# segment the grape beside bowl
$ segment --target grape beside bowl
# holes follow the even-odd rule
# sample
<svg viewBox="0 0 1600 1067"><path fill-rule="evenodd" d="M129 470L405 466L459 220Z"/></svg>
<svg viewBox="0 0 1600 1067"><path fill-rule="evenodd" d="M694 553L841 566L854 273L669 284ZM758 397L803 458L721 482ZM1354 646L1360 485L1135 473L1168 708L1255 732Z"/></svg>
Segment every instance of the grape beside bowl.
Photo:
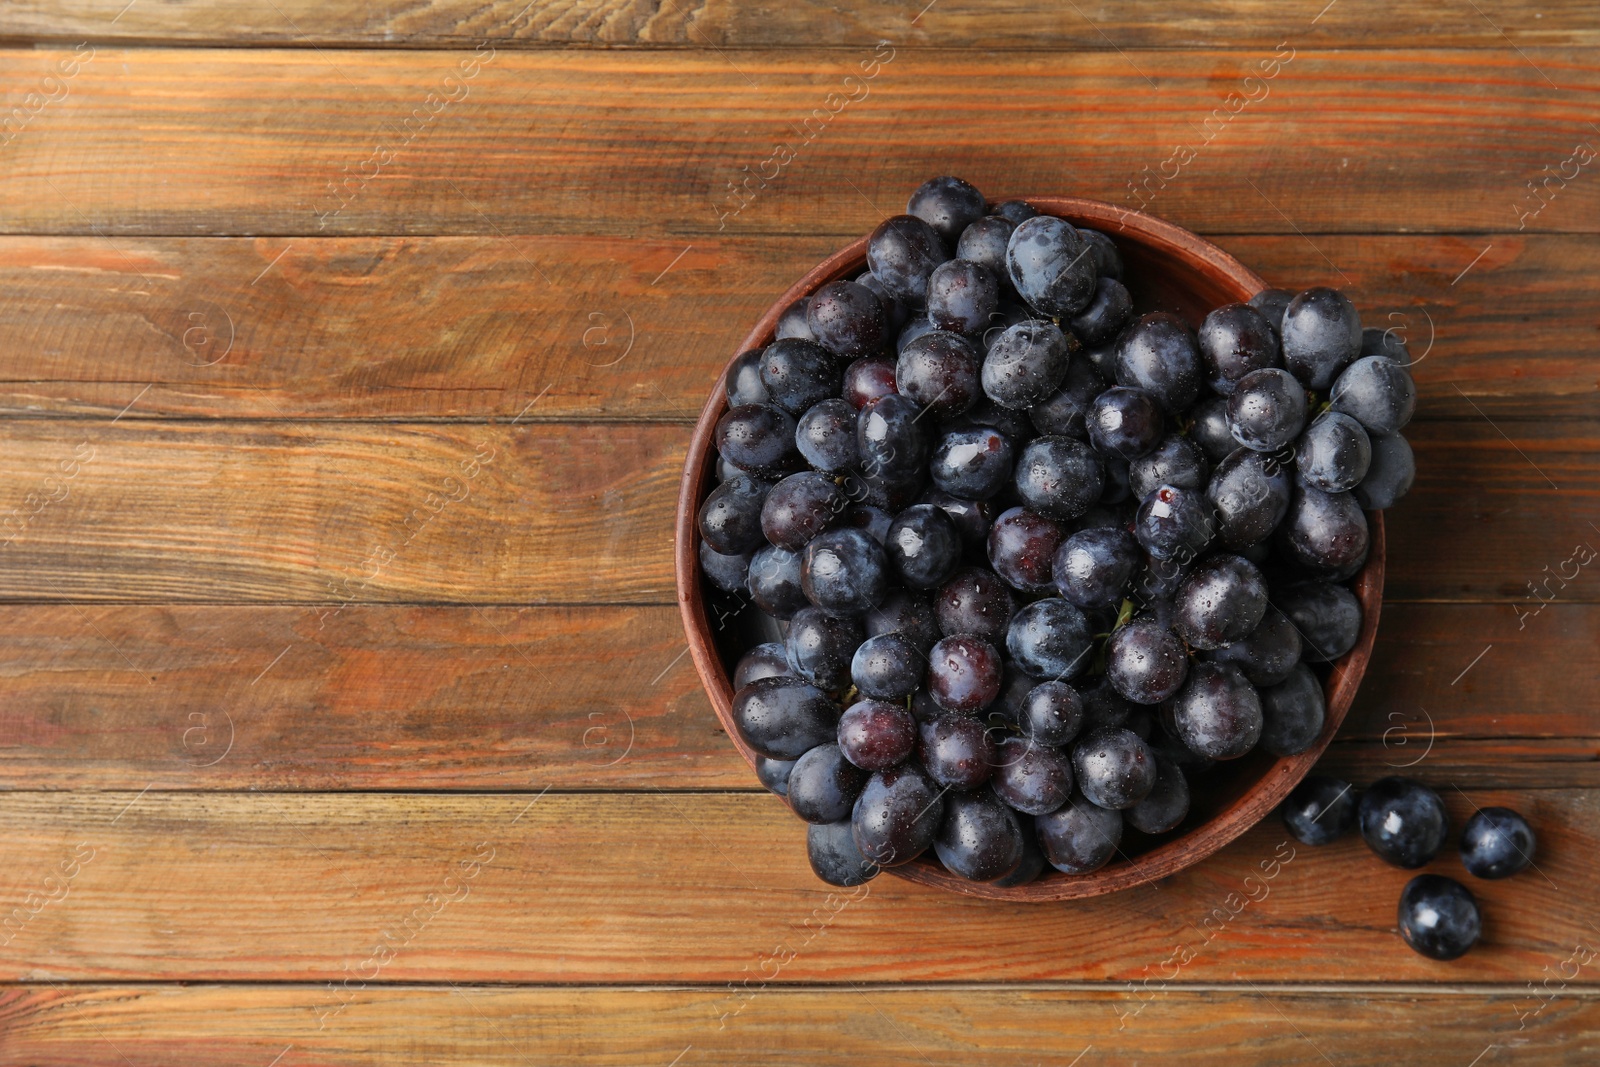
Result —
<svg viewBox="0 0 1600 1067"><path fill-rule="evenodd" d="M1088 874L1069 875L1049 868L1033 882L1010 888L965 879L946 871L930 852L912 862L886 869L901 878L974 896L1021 901L1065 900L1101 895L1168 877L1215 853L1271 812L1315 764L1346 716L1370 658L1380 610L1384 570L1384 526L1381 512L1367 513L1371 544L1366 564L1349 584L1362 608L1361 634L1351 650L1333 663L1325 683L1326 717L1322 733L1308 750L1280 759L1259 748L1229 765L1229 774L1197 777L1189 815L1178 828L1158 837L1126 842L1112 861ZM1172 311L1195 327L1210 308L1249 298L1267 286L1256 274L1217 247L1176 225L1101 202L1076 198L1046 197L1027 200L1039 212L1112 234L1121 252L1136 312ZM756 754L741 738L733 720L732 666L742 651L771 638L752 608L742 612L712 611L698 560L700 535L695 518L716 479L714 429L728 407L722 376L718 377L700 416L690 444L678 506L675 549L677 592L691 656L724 731L754 770ZM855 277L866 265L865 236L818 264L767 309L734 354L770 344L779 317L793 302L835 279Z"/></svg>

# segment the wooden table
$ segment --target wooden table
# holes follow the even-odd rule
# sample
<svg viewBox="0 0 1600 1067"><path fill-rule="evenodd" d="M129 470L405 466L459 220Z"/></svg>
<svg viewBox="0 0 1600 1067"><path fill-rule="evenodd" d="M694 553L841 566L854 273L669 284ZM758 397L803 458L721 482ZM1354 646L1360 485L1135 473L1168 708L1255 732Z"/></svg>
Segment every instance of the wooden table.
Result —
<svg viewBox="0 0 1600 1067"><path fill-rule="evenodd" d="M1600 541L1600 163L1600 12L1593 3L1308 1L845 5L724 0L703 6L460 0L10 0L1 11L0 195L1 525L0 1060L8 1064L1097 1064L1568 1064L1600 1056L1596 679L1600 572L1578 564ZM1485 943L1455 964L1415 956L1395 936L1395 900L1409 874L1380 864L1357 839L1310 850L1265 823L1210 861L1162 884L1076 905L1021 907L955 898L886 878L833 897L808 872L798 822L762 791L719 730L689 665L672 594L670 520L689 424L729 351L764 305L810 264L892 212L924 177L952 171L999 197L1061 192L1137 204L1210 237L1280 286L1341 285L1374 324L1402 329L1419 359L1418 486L1391 516L1388 595L1373 669L1325 767L1364 784L1401 768L1441 790L1457 824L1478 804L1512 804L1539 828L1538 870L1473 888L1485 908ZM1267 896L1242 904L1246 874L1283 859Z"/></svg>

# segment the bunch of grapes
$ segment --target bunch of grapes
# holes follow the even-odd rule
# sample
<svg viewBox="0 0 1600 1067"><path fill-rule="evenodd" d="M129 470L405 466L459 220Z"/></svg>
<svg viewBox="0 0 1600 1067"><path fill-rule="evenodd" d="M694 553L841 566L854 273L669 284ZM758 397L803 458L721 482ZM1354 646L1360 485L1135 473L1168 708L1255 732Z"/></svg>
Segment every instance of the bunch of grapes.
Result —
<svg viewBox="0 0 1600 1067"><path fill-rule="evenodd" d="M783 640L750 648L736 667L733 717L766 785L808 822L811 866L825 882L850 886L932 849L947 870L968 879L1018 886L1050 867L1074 875L1096 870L1121 849L1124 832L1164 835L1187 818L1192 776L1261 747L1280 757L1309 749L1324 728L1323 685L1314 669L1348 653L1361 630L1361 608L1346 583L1367 561L1367 510L1389 507L1412 485L1413 454L1400 433L1415 407L1408 351L1390 332L1362 328L1355 307L1335 289L1273 290L1209 311L1197 332L1171 312L1136 314L1116 242L1014 200L993 205L964 180L931 179L869 236L867 272L826 284L782 314L773 344L738 356L725 379L730 408L715 427L719 481L698 514L701 568L712 587L748 599L778 623Z"/></svg>

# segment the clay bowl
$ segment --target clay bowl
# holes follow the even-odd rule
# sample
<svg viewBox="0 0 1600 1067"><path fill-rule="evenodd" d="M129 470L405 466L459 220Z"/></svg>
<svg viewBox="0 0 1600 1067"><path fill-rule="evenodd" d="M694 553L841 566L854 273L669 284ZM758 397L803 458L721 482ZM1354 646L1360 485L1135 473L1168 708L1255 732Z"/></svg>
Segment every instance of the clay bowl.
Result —
<svg viewBox="0 0 1600 1067"><path fill-rule="evenodd" d="M1311 749L1294 757L1276 758L1260 750L1192 779L1192 808L1184 824L1164 835L1148 837L1128 828L1116 860L1087 875L1069 875L1050 869L1028 885L1008 889L968 881L946 871L929 852L914 862L888 869L891 875L973 896L1018 901L1054 901L1097 896L1166 878L1214 854L1274 810L1316 762L1345 718L1369 661L1380 611L1385 554L1382 514L1370 512L1371 554L1362 572L1350 584L1363 608L1363 626L1355 648L1331 666L1325 681L1327 716L1322 735ZM1038 211L1110 233L1122 251L1136 312L1174 311L1196 327L1211 307L1248 298L1267 286L1256 274L1214 245L1167 221L1097 201L1063 197L1029 198ZM754 769L755 755L740 738L732 718L731 670L742 652L760 641L777 639L776 627L752 606L739 613L708 602L698 563L697 509L715 483L714 425L727 407L722 378L718 377L698 421L689 449L678 508L676 532L677 593L693 660L725 732ZM834 280L864 271L866 238L861 238L819 264L774 302L730 357L771 342L778 317L793 301ZM795 823L794 848L804 849L802 825Z"/></svg>

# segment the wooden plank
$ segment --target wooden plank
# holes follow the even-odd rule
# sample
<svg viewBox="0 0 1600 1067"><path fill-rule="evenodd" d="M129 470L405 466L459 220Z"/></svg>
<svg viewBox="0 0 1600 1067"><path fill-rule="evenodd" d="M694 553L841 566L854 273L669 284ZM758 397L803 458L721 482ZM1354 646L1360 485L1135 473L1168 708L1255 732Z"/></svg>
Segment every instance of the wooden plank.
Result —
<svg viewBox="0 0 1600 1067"><path fill-rule="evenodd" d="M1134 182L1150 209L1199 232L1600 231L1600 182L1578 180L1576 146L1595 136L1588 99L1600 85L1600 62L1590 50L1530 48L1514 51L1316 51L1302 46L1217 52L1091 53L858 51L464 52L100 48L90 59L57 48L0 52L9 98L22 106L0 181L5 233L305 235L575 232L620 234L861 233L899 208L908 192L932 173L957 171L995 196L1070 192L1136 206ZM1546 204L1526 187L1551 175ZM729 193L751 174L748 196Z"/></svg>
<svg viewBox="0 0 1600 1067"><path fill-rule="evenodd" d="M289 606L0 605L0 659L6 663L7 698L0 710L0 789L317 790L758 789L754 777L721 732L686 656L677 611L671 607L521 609L386 605L351 607L319 630L316 611ZM1323 761L1335 773L1369 777L1419 764L1462 786L1600 787L1600 764L1590 703L1600 604L1558 604L1519 635L1505 605L1387 604L1374 659L1339 739ZM1453 687L1450 683L1492 637L1496 646Z"/></svg>
<svg viewBox="0 0 1600 1067"><path fill-rule="evenodd" d="M320 1030L309 1008L319 990L292 986L79 987L23 986L0 995L0 1010L8 1025L4 1046L20 1062L55 1067L105 1063L114 1049L128 1065L265 1064L281 1054L280 1067L316 1063L344 1067L425 1061L434 1064L660 1067L679 1054L684 1064L808 1063L852 1067L882 1063L1045 1064L1066 1067L1075 1055L1118 1063L1208 1065L1252 1063L1322 1067L1329 1061L1342 1065L1462 1067L1491 1046L1524 1067L1560 1067L1600 1056L1600 1012L1591 987L1576 984L1538 999L1525 990L1309 990L1279 986L1198 991L1176 987L1143 1003L1122 989L950 988L763 989L748 1009L719 1027L726 989L370 988Z"/></svg>
<svg viewBox="0 0 1600 1067"><path fill-rule="evenodd" d="M1274 46L1286 38L1327 47L1389 47L1399 39L1416 45L1503 48L1509 40L1520 46L1596 43L1597 28L1580 5L1497 4L1493 20L1467 7L1459 11L1410 0L1387 6L1380 21L1352 12L1290 9L1266 0L1086 3L1076 11L1042 3L1008 5L1003 12L956 6L854 9L810 0L780 4L751 0L636 9L608 7L592 0L555 9L532 10L516 3L481 4L463 0L437 0L377 9L356 0L284 0L267 9L240 1L177 0L124 7L124 0L10 0L0 17L0 37L22 40L77 40L387 48L470 47L488 37L498 46L547 47L578 45L706 48L813 47L820 44L869 48L885 37L907 47L1016 49Z"/></svg>
<svg viewBox="0 0 1600 1067"><path fill-rule="evenodd" d="M0 237L0 414L114 416L148 383L127 417L240 418L681 418L697 410L749 326L802 270L843 243L838 237L621 238L560 236L489 238L120 239L111 244L93 237ZM1582 236L1318 235L1314 250L1299 236L1225 235L1218 242L1275 284L1296 289L1326 283L1346 288L1369 324L1401 332L1418 358L1419 417L1600 415L1592 355L1596 331L1591 296L1600 286L1600 243ZM1461 267L1492 242L1493 249L1455 286ZM1531 321L1540 323L1536 344L1519 342Z"/></svg>
<svg viewBox="0 0 1600 1067"><path fill-rule="evenodd" d="M680 424L323 424L12 420L0 460L0 478L13 489L0 503L0 528L11 540L0 600L303 602L336 610L341 604L415 601L488 604L673 602L669 528L690 428ZM1600 484L1600 449L1587 422L1474 419L1413 424L1409 429L1422 479L1392 515L1387 596L1392 600L1503 601L1530 612L1539 605L1527 583L1552 580L1544 599L1594 601L1590 570L1570 564L1574 546L1598 539L1593 499Z"/></svg>
<svg viewBox="0 0 1600 1067"><path fill-rule="evenodd" d="M1338 982L1535 981L1567 956L1577 938L1593 938L1600 792L1555 790L1458 792L1419 767L1419 778L1437 783L1458 826L1475 805L1506 804L1523 812L1540 832L1539 871L1471 886L1485 912L1485 941L1461 963L1446 966L1411 953L1393 933L1397 895L1412 873L1383 865L1355 838L1314 850L1288 842L1282 826L1268 820L1205 863L1155 885L1061 907L995 903L880 878L852 901L833 902L806 864L802 824L774 797L745 794L507 795L11 793L0 796L0 902L12 924L0 953L0 981L229 980L335 982L360 969L369 982L735 983L772 977L761 962L787 941L795 952L773 982L1137 980L1187 943L1193 950L1183 982ZM365 964L387 930L388 959ZM1453 853L1429 869L1460 876Z"/></svg>

